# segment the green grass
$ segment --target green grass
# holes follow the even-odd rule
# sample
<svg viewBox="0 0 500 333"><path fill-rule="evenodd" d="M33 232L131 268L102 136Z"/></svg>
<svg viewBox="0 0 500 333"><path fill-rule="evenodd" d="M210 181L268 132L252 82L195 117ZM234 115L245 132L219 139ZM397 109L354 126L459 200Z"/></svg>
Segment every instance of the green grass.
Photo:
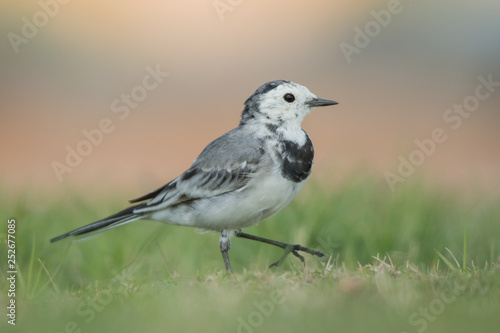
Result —
<svg viewBox="0 0 500 333"><path fill-rule="evenodd" d="M305 254L306 266L290 255L281 267L271 270L266 267L281 256L280 249L243 239L233 239L230 255L235 275L226 275L218 246L218 234L197 234L193 229L170 226L148 221L131 224L82 242L63 241L53 244L49 243L50 238L121 209L128 196L120 194L95 196L67 194L56 199L28 193L11 198L6 191L1 192L0 210L5 218L16 217L16 254L18 275L16 283L17 325L13 328L2 314L0 332L306 332L464 332L468 331L497 332L500 320L500 198L479 193L448 192L424 185L419 181L403 185L393 194L385 185L369 179L354 179L331 186L310 183L293 203L277 215L244 231L268 238L297 243L328 253L329 258L319 259ZM0 254L0 279L6 281L6 222L0 230L3 248ZM7 301L8 284L1 282L0 299L3 310Z"/></svg>

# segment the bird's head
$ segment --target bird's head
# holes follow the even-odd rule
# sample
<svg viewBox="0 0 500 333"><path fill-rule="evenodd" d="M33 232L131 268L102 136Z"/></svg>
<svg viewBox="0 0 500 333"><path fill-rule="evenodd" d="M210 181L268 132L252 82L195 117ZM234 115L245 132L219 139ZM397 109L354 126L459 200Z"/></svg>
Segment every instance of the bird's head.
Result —
<svg viewBox="0 0 500 333"><path fill-rule="evenodd" d="M245 107L242 113L242 117L240 125L256 122L267 126L276 130L283 126L286 127L299 127L303 119L313 108L321 106L335 105L339 103L334 101L318 98L305 87L301 85L288 81L282 80L278 80L264 83L249 97L245 103Z"/></svg>

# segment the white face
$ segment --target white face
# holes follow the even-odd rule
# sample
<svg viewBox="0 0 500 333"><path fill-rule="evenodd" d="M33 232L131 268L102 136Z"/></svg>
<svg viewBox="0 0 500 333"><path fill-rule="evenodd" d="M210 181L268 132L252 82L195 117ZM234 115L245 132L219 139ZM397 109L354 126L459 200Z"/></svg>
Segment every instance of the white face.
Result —
<svg viewBox="0 0 500 333"><path fill-rule="evenodd" d="M292 124L290 123L300 124L304 118L310 111L313 107L305 103L317 97L305 87L294 83L290 82L282 84L266 93L262 96L259 105L259 109L262 114L269 117L272 122L281 122L284 124Z"/></svg>

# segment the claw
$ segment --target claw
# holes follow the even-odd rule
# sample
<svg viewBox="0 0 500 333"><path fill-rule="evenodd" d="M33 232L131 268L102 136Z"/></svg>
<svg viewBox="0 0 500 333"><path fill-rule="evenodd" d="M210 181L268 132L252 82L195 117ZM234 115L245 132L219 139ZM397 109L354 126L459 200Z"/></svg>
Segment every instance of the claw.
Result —
<svg viewBox="0 0 500 333"><path fill-rule="evenodd" d="M300 259L303 264L305 265L305 258L296 251L298 251L303 250L301 245L298 245L286 244L282 255L279 260L273 263L269 266L269 268L276 267L282 264L282 263L287 256L291 253L295 256Z"/></svg>
<svg viewBox="0 0 500 333"><path fill-rule="evenodd" d="M269 266L269 268L276 267L280 265L281 265L284 260L288 255L288 254L292 252L292 253L295 252L294 245L288 244L283 248L283 253L279 260L273 263Z"/></svg>
<svg viewBox="0 0 500 333"><path fill-rule="evenodd" d="M291 252L293 253L291 254L293 254L298 258L299 258L304 265L305 265L305 258L297 252L295 250Z"/></svg>

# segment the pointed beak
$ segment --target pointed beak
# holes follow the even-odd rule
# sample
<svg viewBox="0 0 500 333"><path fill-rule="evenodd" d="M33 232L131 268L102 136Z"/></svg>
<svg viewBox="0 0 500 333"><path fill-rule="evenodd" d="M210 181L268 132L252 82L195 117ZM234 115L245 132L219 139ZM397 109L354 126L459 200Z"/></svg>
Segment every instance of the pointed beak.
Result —
<svg viewBox="0 0 500 333"><path fill-rule="evenodd" d="M304 103L307 105L311 107L317 107L334 105L340 104L338 102L330 100L319 98L314 98Z"/></svg>

